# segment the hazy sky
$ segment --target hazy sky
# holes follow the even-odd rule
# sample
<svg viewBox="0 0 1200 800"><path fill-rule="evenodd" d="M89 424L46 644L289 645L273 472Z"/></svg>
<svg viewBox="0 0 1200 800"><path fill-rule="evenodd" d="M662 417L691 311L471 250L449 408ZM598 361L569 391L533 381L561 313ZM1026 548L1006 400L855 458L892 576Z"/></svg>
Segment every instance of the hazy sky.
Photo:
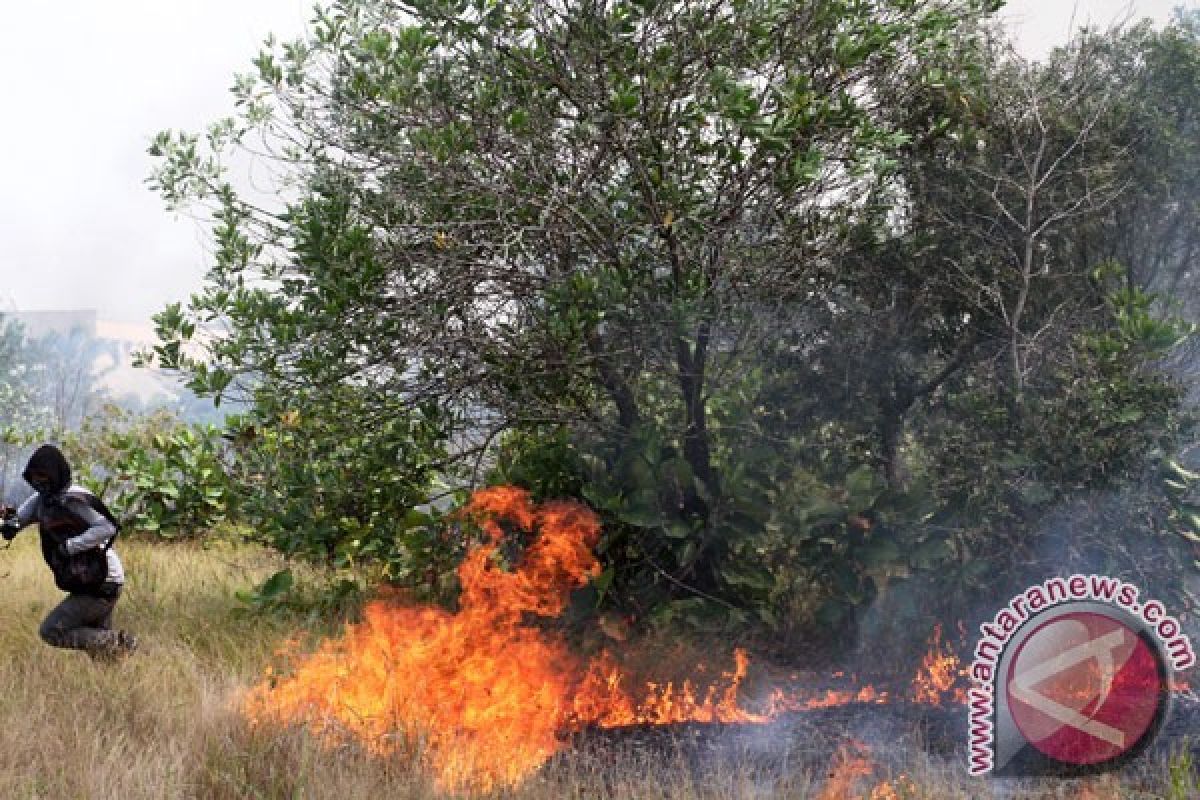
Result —
<svg viewBox="0 0 1200 800"><path fill-rule="evenodd" d="M311 15L312 0L59 0L59 2L6 2L0 40L0 310L96 308L101 318L143 324L168 301L183 300L200 285L207 258L202 232L192 220L174 218L144 183L152 162L144 152L153 133L164 128L196 130L231 111L230 85L235 72L247 71L262 39L272 31L287 39L300 34ZM1036 56L1067 37L1071 20L1106 25L1129 14L1165 20L1178 0L1012 0L1007 10L1026 52ZM1181 0L1188 7L1200 6L1200 0Z"/></svg>

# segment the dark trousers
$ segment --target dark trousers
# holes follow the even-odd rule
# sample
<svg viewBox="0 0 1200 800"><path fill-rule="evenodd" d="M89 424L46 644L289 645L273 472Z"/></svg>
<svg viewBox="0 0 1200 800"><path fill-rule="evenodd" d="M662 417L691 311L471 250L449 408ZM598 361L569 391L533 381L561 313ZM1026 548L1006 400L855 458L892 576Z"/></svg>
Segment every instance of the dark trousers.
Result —
<svg viewBox="0 0 1200 800"><path fill-rule="evenodd" d="M98 597L80 594L70 594L50 612L40 626L39 635L47 643L55 647L96 651L113 648L117 642L117 634L111 627L113 610L119 597L120 590L116 588L111 597Z"/></svg>

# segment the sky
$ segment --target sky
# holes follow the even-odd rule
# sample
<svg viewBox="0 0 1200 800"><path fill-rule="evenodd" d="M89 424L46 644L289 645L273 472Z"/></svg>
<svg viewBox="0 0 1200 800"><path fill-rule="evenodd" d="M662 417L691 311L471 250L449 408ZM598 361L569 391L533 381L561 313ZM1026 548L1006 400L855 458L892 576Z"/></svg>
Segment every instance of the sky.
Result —
<svg viewBox="0 0 1200 800"><path fill-rule="evenodd" d="M231 87L235 73L249 71L251 61L268 32L294 39L311 16L312 0L60 0L56 2L6 2L0 30L0 250L0 311L96 308L101 319L130 323L144 322L169 301L184 299L200 287L208 257L202 233L194 219L174 217L145 183L153 162L145 152L154 133L165 128L195 131L232 111Z"/></svg>
<svg viewBox="0 0 1200 800"><path fill-rule="evenodd" d="M153 162L145 151L154 133L165 128L196 131L233 110L229 89L236 73L246 71L268 32L288 40L305 31L313 0L61 0L54 2L6 2L0 37L0 274L0 311L87 308L126 330L148 329L151 314L199 289L209 258L203 229L193 219L172 215L145 183ZM1010 0L1004 13L1024 53L1035 58L1067 38L1073 22L1105 26L1128 17L1166 21L1175 5L1199 6L1198 0Z"/></svg>

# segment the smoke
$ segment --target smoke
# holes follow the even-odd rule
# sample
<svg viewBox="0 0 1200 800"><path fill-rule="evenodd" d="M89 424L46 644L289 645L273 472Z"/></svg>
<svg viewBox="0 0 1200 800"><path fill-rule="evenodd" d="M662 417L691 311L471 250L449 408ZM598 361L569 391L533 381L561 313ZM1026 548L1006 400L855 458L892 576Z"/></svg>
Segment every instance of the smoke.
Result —
<svg viewBox="0 0 1200 800"><path fill-rule="evenodd" d="M87 428L106 429L118 424L116 418L122 413L136 416L165 411L182 423L219 424L241 408L234 402L216 408L210 399L198 397L175 378L153 369L145 370L148 384L159 388L154 393L136 392L115 393L112 376L131 367L133 342L100 334L108 330L95 319L95 312L73 312L33 312L0 314L0 431L5 434L0 441L0 503L17 504L31 493L20 477L25 458L43 441L59 443Z"/></svg>

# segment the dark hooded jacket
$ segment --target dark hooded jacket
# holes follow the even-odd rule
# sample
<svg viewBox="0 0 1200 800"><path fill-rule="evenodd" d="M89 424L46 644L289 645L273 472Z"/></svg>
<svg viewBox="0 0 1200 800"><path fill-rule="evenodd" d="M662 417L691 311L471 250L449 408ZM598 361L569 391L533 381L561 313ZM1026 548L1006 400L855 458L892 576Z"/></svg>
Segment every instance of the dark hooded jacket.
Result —
<svg viewBox="0 0 1200 800"><path fill-rule="evenodd" d="M64 542L78 536L93 526L84 516L89 509L105 518L118 531L119 525L112 513L99 498L81 487L72 487L70 466L61 452L52 445L42 445L31 457L23 473L24 479L29 483L31 472L40 471L51 477L50 485L37 496L36 520L39 526L42 553L55 578L56 585L63 591L88 594L101 593L109 571L107 553L116 534L112 536L104 547L93 547L71 554L65 554L61 548Z"/></svg>
<svg viewBox="0 0 1200 800"><path fill-rule="evenodd" d="M50 476L52 483L50 489L51 493L60 493L71 485L72 474L69 464L59 449L53 445L46 444L41 446L33 453L22 474L23 479L28 483L31 475L34 471L41 471Z"/></svg>

